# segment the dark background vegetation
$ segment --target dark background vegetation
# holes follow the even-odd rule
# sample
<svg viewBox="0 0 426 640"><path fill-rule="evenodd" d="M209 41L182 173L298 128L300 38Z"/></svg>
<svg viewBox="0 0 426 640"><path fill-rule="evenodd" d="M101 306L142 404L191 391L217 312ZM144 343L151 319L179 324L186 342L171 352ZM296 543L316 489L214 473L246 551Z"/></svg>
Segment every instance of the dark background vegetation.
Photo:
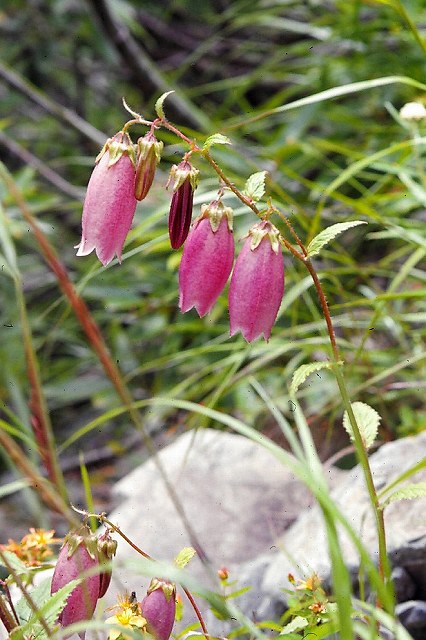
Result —
<svg viewBox="0 0 426 640"><path fill-rule="evenodd" d="M352 164L413 135L398 119L397 112L406 101L426 99L420 90L400 82L291 110L250 124L245 122L251 116L330 88L386 76L404 76L423 81L426 55L419 40L426 29L424 2L404 1L405 16L392 2L259 0L163 1L3 0L0 9L0 157L14 174L28 202L99 322L110 348L138 400L157 394L189 399L232 413L279 439L268 409L252 386L256 378L283 413L292 419L287 387L297 365L327 356L327 341L315 293L306 272L286 254L286 295L270 343L258 342L248 347L240 337L229 339L226 296L222 296L210 315L200 320L193 310L184 316L178 311L177 272L180 254L170 251L166 230L169 196L164 189L169 166L185 151L170 134L160 133L167 147L151 196L139 206L121 266L100 267L94 256L76 259L74 247L79 241L82 198L96 156L105 138L114 134L127 118L121 99L151 119L156 98L166 90L177 90L167 101L168 117L199 140L218 130L232 137L233 147L213 154L240 188L252 171L267 169L269 191L305 240L327 225L352 219L365 219L370 225L350 231L329 246L317 263L334 318L347 365L347 380L355 398L373 405L382 415L381 438L387 440L420 431L426 426L424 361L425 279L424 265L426 193L423 158L408 147L391 152L352 175L324 201L320 216L315 215L326 187ZM109 460L135 445L135 436L126 416L109 420L107 412L120 403L43 260L9 193L0 184L0 195L16 245L44 385L59 445L96 415L106 415L103 426L64 451L62 460L72 468L79 448L84 450L88 461ZM28 386L15 294L10 278L0 272L0 398L4 418L29 429ZM341 410L333 380L326 373L312 378L303 389L302 400L324 459L348 443L340 428ZM164 410L146 414L148 428L164 434L207 423L186 415ZM213 197L218 184L205 164L197 162L203 176L196 198L196 208ZM230 197L236 213L236 240L254 219ZM99 486L121 474L116 465L102 469ZM139 446L130 463L135 465L145 455Z"/></svg>

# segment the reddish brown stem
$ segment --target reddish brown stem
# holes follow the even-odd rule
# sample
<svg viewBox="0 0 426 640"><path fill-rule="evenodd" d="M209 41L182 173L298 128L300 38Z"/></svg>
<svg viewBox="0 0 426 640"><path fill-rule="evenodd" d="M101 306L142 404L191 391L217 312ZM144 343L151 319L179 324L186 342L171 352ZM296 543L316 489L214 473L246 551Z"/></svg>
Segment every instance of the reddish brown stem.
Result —
<svg viewBox="0 0 426 640"><path fill-rule="evenodd" d="M206 640L210 640L210 637L206 626L201 613L192 595L189 590L185 587L182 587L192 606L200 623L201 628L206 639Z"/></svg>

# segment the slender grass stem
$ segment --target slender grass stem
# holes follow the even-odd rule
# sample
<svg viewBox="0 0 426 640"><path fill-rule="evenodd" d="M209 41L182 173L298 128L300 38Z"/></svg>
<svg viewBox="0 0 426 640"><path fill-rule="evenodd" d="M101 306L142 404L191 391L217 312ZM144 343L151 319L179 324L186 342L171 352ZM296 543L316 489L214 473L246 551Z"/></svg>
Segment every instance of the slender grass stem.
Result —
<svg viewBox="0 0 426 640"><path fill-rule="evenodd" d="M62 471L58 459L52 427L41 381L37 357L33 344L32 335L27 313L25 301L20 280L14 277L16 294L20 314L22 331L27 367L28 376L31 390L30 408L31 414L31 424L41 460L42 460L50 480L66 502L68 495Z"/></svg>

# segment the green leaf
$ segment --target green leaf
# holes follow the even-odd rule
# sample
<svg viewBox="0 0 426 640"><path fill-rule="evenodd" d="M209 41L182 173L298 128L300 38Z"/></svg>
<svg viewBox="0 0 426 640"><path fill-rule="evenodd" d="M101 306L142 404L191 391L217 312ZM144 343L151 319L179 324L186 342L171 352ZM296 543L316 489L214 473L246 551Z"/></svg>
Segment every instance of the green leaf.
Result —
<svg viewBox="0 0 426 640"><path fill-rule="evenodd" d="M363 224L368 224L364 221L352 221L344 223L338 223L327 228L314 237L307 247L308 257L309 258L320 253L321 249L338 235L348 229Z"/></svg>
<svg viewBox="0 0 426 640"><path fill-rule="evenodd" d="M3 551L3 554L10 567L14 570L15 573L22 575L28 574L29 570L29 567L23 563L15 553L8 551ZM6 566L2 561L0 557L0 566Z"/></svg>
<svg viewBox="0 0 426 640"><path fill-rule="evenodd" d="M20 640L25 637L31 636L39 640L43 640L47 637L43 628L39 621L40 614L42 615L49 627L53 627L58 617L72 592L81 581L81 579L71 581L54 594L50 594L51 577L41 583L31 591L31 595L32 599L38 608L38 612L33 612L24 597L15 606L20 621L24 623L12 632L10 636L11 640Z"/></svg>
<svg viewBox="0 0 426 640"><path fill-rule="evenodd" d="M228 145L232 144L231 140L226 136L223 135L219 133L215 133L207 138L203 146L203 150L208 150L211 146L216 145L224 145L228 144Z"/></svg>
<svg viewBox="0 0 426 640"><path fill-rule="evenodd" d="M369 405L362 402L353 402L351 406L357 422L365 448L368 449L373 443L377 435L378 428L381 418L379 414L371 407ZM351 440L354 440L352 427L347 412L345 411L343 419L343 426L350 436Z"/></svg>
<svg viewBox="0 0 426 640"><path fill-rule="evenodd" d="M299 388L311 374L320 370L325 369L329 369L333 367L334 363L325 361L323 362L313 362L308 364L304 364L298 367L293 374L291 383L290 388L290 395L296 395ZM342 365L342 362L338 363Z"/></svg>
<svg viewBox="0 0 426 640"><path fill-rule="evenodd" d="M281 633L279 637L283 635L301 630L308 626L308 621L301 616L296 616L293 620L284 626Z"/></svg>
<svg viewBox="0 0 426 640"><path fill-rule="evenodd" d="M162 94L158 99L155 104L155 110L159 118L165 120L166 118L163 105L165 100L170 94L174 93L174 90L172 90Z"/></svg>
<svg viewBox="0 0 426 640"><path fill-rule="evenodd" d="M393 502L403 500L409 500L417 498L426 496L426 482L420 482L418 483L412 483L405 486L397 490L387 497L382 506L383 508Z"/></svg>
<svg viewBox="0 0 426 640"><path fill-rule="evenodd" d="M388 485L381 490L378 494L379 500L387 493L391 490L395 488L397 485L406 480L419 471L426 467L426 457L417 463L411 466L396 478Z"/></svg>
<svg viewBox="0 0 426 640"><path fill-rule="evenodd" d="M196 554L196 550L191 547L184 547L178 554L175 559L175 563L179 569L183 569Z"/></svg>
<svg viewBox="0 0 426 640"><path fill-rule="evenodd" d="M265 180L267 172L265 171L261 171L250 175L246 182L243 192L246 196L255 202L259 201L263 196L265 192Z"/></svg>

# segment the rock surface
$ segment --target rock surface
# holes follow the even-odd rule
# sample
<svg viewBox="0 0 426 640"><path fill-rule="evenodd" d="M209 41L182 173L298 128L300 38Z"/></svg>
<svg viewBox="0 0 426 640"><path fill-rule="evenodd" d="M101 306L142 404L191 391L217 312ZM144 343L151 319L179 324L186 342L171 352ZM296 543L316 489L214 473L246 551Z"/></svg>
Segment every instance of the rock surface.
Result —
<svg viewBox="0 0 426 640"><path fill-rule="evenodd" d="M187 517L215 571L223 565L227 566L251 560L273 544L277 537L295 520L302 510L312 504L312 498L306 488L264 448L241 436L210 429L187 432L160 452L160 460L184 508ZM153 460L149 460L117 483L115 491L117 506L110 515L110 519L117 524L142 548L157 559L171 561L184 546L192 544ZM119 570L115 572L108 596L108 601L124 586L139 593L146 580ZM189 572L208 586L211 582L199 559L194 557ZM120 540L117 555L118 561L135 557L135 552Z"/></svg>
<svg viewBox="0 0 426 640"><path fill-rule="evenodd" d="M293 525L277 540L276 545L282 552L266 553L257 558L255 563L247 562L240 566L238 572L240 586L251 584L255 587L238 601L245 612L259 619L278 617L286 609L286 598L281 589L289 587L286 577L290 571L300 578L315 571L327 581L330 576L330 564L325 533L320 508L316 505L304 511ZM385 510L388 549L393 567L403 569L395 572L396 590L401 600L411 598L426 600L426 496L412 501L406 500L391 503ZM356 466L332 493L333 498L365 545L373 558L377 558L377 547L374 522L360 469ZM416 436L403 439L383 445L370 459L375 483L378 490L383 488L400 474L426 457L426 431ZM357 553L346 535L341 534L341 542L346 563L356 581L358 570ZM426 481L426 470L424 469L410 478L410 482ZM404 595L403 590L408 585L409 593Z"/></svg>

